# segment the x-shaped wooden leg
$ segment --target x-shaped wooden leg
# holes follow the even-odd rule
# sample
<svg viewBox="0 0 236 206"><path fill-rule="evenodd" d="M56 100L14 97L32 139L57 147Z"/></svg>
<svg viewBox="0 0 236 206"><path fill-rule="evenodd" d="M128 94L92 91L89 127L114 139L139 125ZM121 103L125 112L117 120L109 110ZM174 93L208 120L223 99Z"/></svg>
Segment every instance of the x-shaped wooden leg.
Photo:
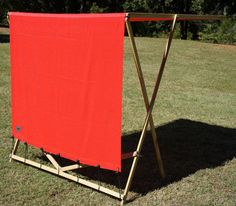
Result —
<svg viewBox="0 0 236 206"><path fill-rule="evenodd" d="M135 63L139 78L144 99L147 112L142 131L137 148L136 150L137 154L140 154L143 144L147 130L148 124L150 124L151 129L158 162L161 174L164 178L165 175L159 149L157 142L155 130L152 116L152 112L155 101L160 84L162 76L165 66L169 52L174 32L177 18L177 15L174 15L173 21L171 29L168 40L167 41L159 71L158 75L157 76L156 81L151 100L149 105L149 103L147 93L143 76L138 56L136 47L132 30L132 28L128 19L126 21L126 25L127 29L130 39L133 51L133 55L134 57ZM137 165L139 159L139 155L136 155L134 158L128 178L124 192L123 200L122 200L121 204L123 204L126 200L134 175Z"/></svg>
<svg viewBox="0 0 236 206"><path fill-rule="evenodd" d="M144 77L143 79L143 74L140 63L137 49L131 25L129 21L126 21L126 27L128 32L131 45L133 53L133 56L137 72L143 96L146 109L147 113L148 112L149 106L149 101L145 84ZM162 160L158 143L157 139L157 135L156 133L154 124L152 114L150 116L150 122L149 120L152 135L154 146L156 154L156 157L158 164L161 177L164 178L165 176L165 174Z"/></svg>

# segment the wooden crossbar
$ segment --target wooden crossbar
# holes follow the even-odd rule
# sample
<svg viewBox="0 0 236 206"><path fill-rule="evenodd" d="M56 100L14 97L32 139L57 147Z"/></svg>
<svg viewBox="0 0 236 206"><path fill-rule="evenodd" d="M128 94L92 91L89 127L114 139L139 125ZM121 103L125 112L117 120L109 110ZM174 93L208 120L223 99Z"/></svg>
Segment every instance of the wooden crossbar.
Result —
<svg viewBox="0 0 236 206"><path fill-rule="evenodd" d="M122 154L122 160L123 160L135 157L137 154L136 150L135 152L131 152Z"/></svg>
<svg viewBox="0 0 236 206"><path fill-rule="evenodd" d="M62 172L67 171L74 170L86 167L89 167L86 165L72 164L74 165L64 166L66 167L61 167L61 171L64 171Z"/></svg>

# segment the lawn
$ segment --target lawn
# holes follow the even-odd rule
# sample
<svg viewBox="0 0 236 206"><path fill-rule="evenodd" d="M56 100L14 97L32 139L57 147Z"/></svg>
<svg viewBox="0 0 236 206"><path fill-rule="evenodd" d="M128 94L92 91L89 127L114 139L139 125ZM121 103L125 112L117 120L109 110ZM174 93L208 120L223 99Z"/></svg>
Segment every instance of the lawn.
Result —
<svg viewBox="0 0 236 206"><path fill-rule="evenodd" d="M133 200L128 205L236 205L236 81L236 47L232 46L209 44L191 41L174 40L163 77L153 115L159 138L160 145L167 177L163 181L158 174L151 140L149 133L144 145L142 156L129 197ZM9 46L7 36L4 36L4 43L0 43L0 176L0 205L114 205L118 205L118 201L110 197L74 183L17 162L9 162L9 156L11 145L10 82ZM124 148L130 148L135 144L140 133L145 115L145 109L139 86L128 39L125 39L123 102L123 116L122 127ZM166 39L148 38L137 38L137 45L139 50L148 92L150 98ZM101 184L112 188L117 186L116 175L106 171L102 171ZM122 189L131 161L124 161L124 173L121 177L121 185ZM29 156L43 162L38 150L29 148ZM97 177L96 170L88 168L86 171L82 171L82 176L86 173L96 181ZM24 150L22 145L21 149L22 155Z"/></svg>

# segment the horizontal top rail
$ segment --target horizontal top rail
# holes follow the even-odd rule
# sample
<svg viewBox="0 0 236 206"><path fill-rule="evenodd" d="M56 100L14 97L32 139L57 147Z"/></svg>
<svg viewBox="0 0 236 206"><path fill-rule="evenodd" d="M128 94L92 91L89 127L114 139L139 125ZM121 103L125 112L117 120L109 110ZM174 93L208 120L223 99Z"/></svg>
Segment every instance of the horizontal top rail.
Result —
<svg viewBox="0 0 236 206"><path fill-rule="evenodd" d="M130 12L132 13L126 13L126 18L130 21L134 22L147 21L173 21L175 15L177 15L177 20L181 21L192 20L221 20L225 18L225 16L221 15L206 15L188 14L176 14L158 13L134 13Z"/></svg>

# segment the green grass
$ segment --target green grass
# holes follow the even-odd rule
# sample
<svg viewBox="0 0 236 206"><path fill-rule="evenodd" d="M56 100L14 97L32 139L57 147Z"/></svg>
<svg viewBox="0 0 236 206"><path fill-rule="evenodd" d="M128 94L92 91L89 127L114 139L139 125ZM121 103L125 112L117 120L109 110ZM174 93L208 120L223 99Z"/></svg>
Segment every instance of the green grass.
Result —
<svg viewBox="0 0 236 206"><path fill-rule="evenodd" d="M141 159L130 195L133 200L128 205L236 205L236 132L235 128L236 122L236 47L202 43L198 42L174 40L165 71L153 115L158 134L167 176L165 180L160 179L156 167L152 145L149 137L145 142ZM117 205L118 201L105 195L55 176L13 161L8 163L11 145L10 137L11 133L10 108L10 76L9 43L0 43L0 175L0 205ZM122 129L125 135L123 144L126 151L134 146L140 133L145 115L145 110L132 58L128 40L126 39L125 44L123 116ZM148 92L150 97L165 43L165 39L147 38L137 38L137 45L139 50ZM113 188L116 183L116 175L103 171L104 178L103 185ZM37 150L30 149L29 154L32 158L43 161ZM127 171L131 163L128 159L124 164L124 174L122 178L122 184L127 176ZM95 169L88 169L85 173L96 179ZM21 150L23 155L23 146Z"/></svg>

